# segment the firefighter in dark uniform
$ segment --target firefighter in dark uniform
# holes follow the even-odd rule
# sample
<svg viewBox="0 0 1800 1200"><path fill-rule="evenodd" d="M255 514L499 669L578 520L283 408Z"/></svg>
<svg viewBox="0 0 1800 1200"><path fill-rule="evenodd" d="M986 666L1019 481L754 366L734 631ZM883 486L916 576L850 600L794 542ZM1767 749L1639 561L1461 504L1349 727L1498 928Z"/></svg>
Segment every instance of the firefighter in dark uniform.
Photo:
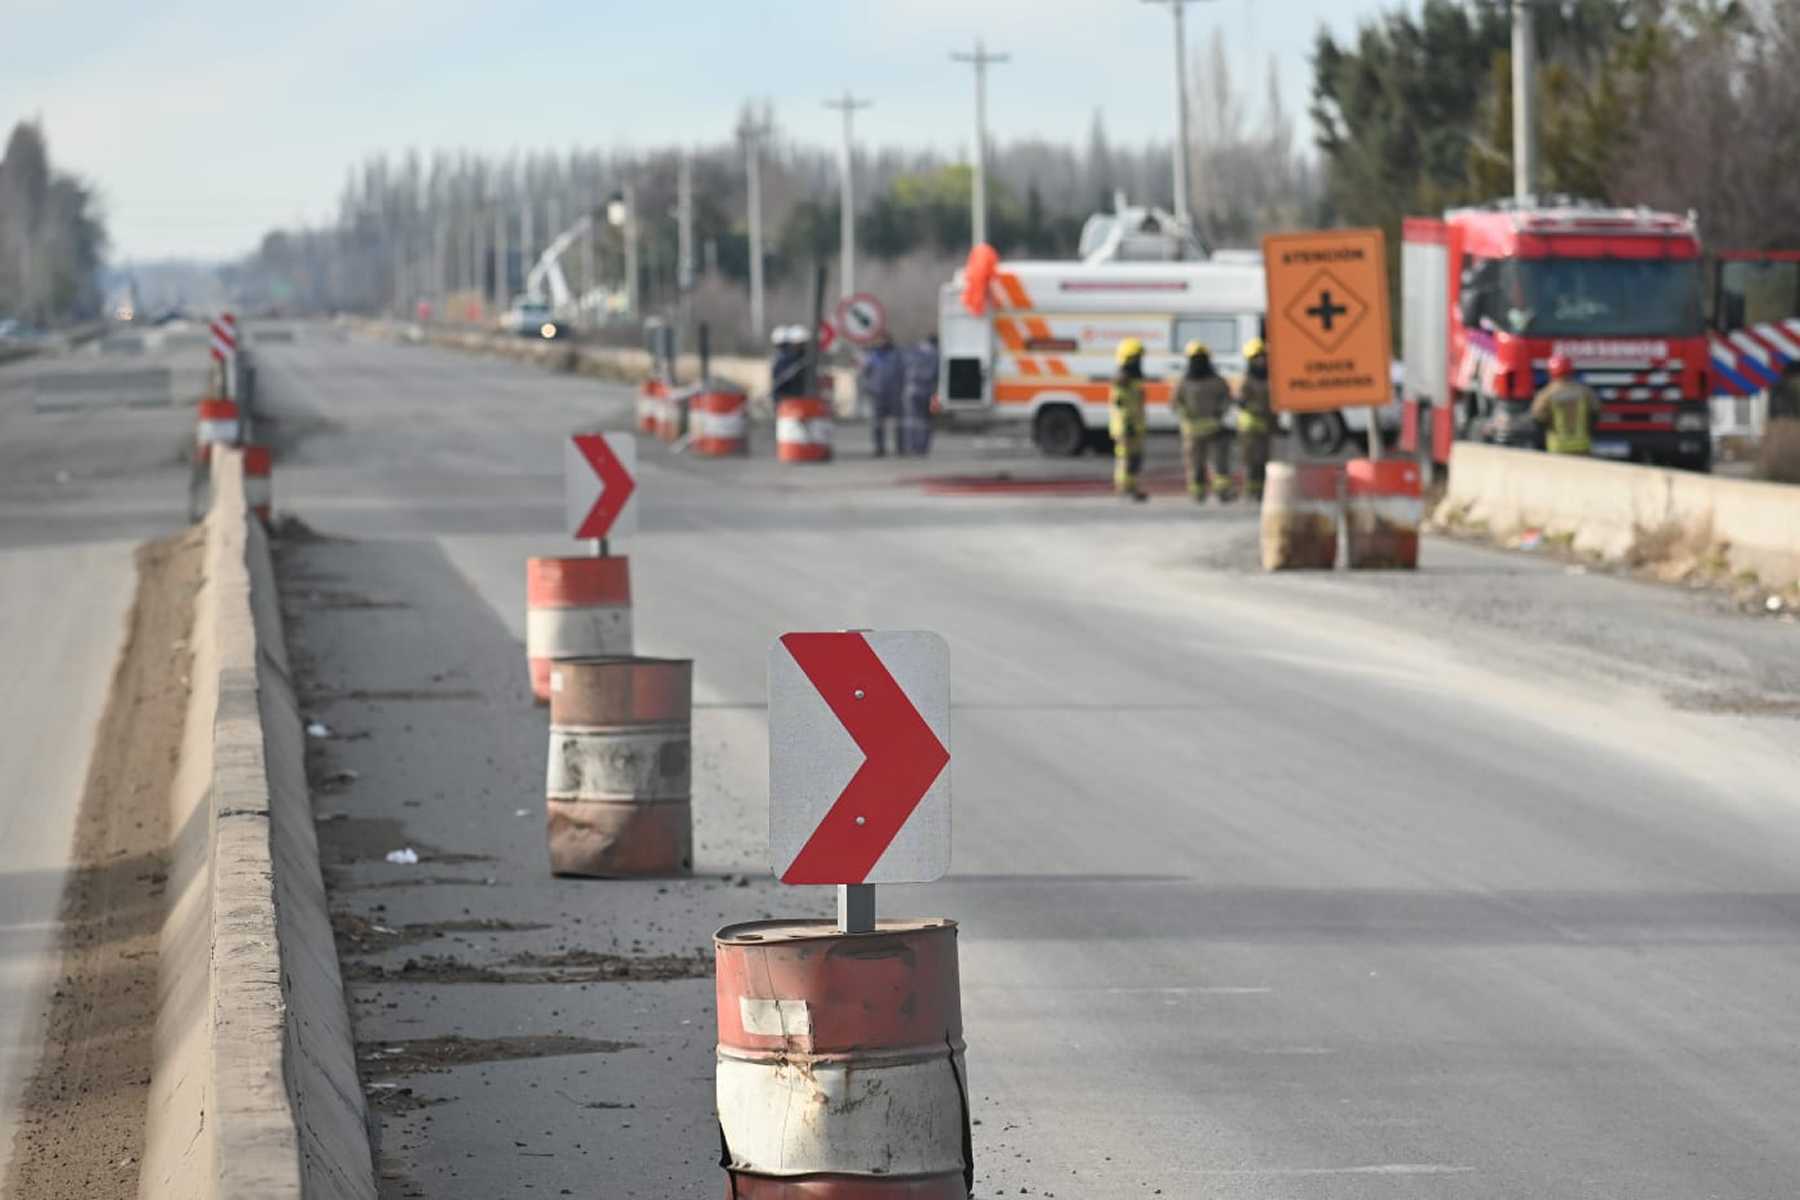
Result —
<svg viewBox="0 0 1800 1200"><path fill-rule="evenodd" d="M1142 468L1145 439L1147 433L1144 378L1142 364L1144 348L1140 338L1128 337L1120 342L1116 351L1118 372L1112 385L1109 431L1115 447L1115 493L1141 502L1148 498L1138 484L1138 475Z"/></svg>
<svg viewBox="0 0 1800 1200"><path fill-rule="evenodd" d="M1229 465L1229 446L1223 426L1224 413L1232 401L1229 386L1213 367L1208 347L1196 339L1186 345L1187 368L1175 396L1189 494L1197 502L1204 502L1209 492L1222 500L1228 498L1230 486Z"/></svg>
<svg viewBox="0 0 1800 1200"><path fill-rule="evenodd" d="M1590 453L1592 428L1599 401L1592 390L1573 378L1573 366L1567 355L1552 355L1549 364L1551 382L1538 392L1531 407L1531 416L1545 432L1545 448L1553 454L1586 455Z"/></svg>
<svg viewBox="0 0 1800 1200"><path fill-rule="evenodd" d="M1265 343L1259 336L1244 344L1243 353L1246 363L1246 373L1240 385L1237 399L1238 411L1237 423L1246 475L1246 493L1250 499L1260 499L1263 491L1274 425Z"/></svg>

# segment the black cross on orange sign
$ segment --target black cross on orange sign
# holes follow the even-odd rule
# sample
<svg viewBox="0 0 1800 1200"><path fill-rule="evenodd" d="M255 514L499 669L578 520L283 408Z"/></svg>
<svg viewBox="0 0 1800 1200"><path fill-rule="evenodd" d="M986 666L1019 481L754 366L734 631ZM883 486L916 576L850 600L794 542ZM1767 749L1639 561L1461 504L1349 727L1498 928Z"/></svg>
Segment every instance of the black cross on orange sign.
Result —
<svg viewBox="0 0 1800 1200"><path fill-rule="evenodd" d="M1319 303L1313 307L1306 309L1306 315L1312 316L1318 319L1327 333L1332 331L1334 317L1346 314L1349 310L1347 306L1333 304L1331 290L1325 289L1320 292Z"/></svg>

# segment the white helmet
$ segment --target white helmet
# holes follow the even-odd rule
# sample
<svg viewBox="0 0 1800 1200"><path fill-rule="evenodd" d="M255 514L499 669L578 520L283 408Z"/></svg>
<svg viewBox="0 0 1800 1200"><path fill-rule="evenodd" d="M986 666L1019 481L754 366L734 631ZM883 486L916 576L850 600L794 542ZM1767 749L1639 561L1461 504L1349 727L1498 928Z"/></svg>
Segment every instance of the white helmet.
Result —
<svg viewBox="0 0 1800 1200"><path fill-rule="evenodd" d="M796 344L804 345L811 339L805 325L795 324L788 327L790 340Z"/></svg>
<svg viewBox="0 0 1800 1200"><path fill-rule="evenodd" d="M778 326L773 328L770 337L771 345L780 346L790 343L791 338L789 326Z"/></svg>

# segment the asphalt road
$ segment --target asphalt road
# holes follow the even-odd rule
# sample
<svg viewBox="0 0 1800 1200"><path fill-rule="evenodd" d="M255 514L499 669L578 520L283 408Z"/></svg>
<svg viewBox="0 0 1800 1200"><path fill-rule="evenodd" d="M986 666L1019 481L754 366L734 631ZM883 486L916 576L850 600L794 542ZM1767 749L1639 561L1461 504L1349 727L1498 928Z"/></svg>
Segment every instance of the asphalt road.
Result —
<svg viewBox="0 0 1800 1200"><path fill-rule="evenodd" d="M132 551L140 540L179 528L184 519L186 470L177 460L191 429L191 413L173 401L155 406L134 373L170 369L165 390L198 384L204 349L181 357L138 354L101 356L93 350L0 367L0 773L0 1176L11 1153L17 1092L34 1067L44 996L59 964L55 935L60 896L96 724L103 709L135 582ZM39 386L47 377L61 386Z"/></svg>
<svg viewBox="0 0 1800 1200"><path fill-rule="evenodd" d="M315 747L314 772L351 771L318 797L336 908L373 922L461 932L438 947L491 963L522 946L694 950L720 920L823 911L830 896L766 882L764 668L768 642L782 630L856 627L937 629L953 652L955 869L940 885L883 890L883 911L958 919L980 1193L1080 1196L1775 1198L1800 1193L1800 725L1800 626L1740 616L1719 598L1436 540L1409 576L1261 576L1252 513L1094 498L931 496L905 481L922 467L860 457L810 470L643 453L643 533L631 541L639 651L695 658L697 880L685 885L550 883L541 862L542 713L526 703L522 655L524 557L562 551L558 435L582 423L629 421L627 391L479 359L319 336L264 351L261 384L277 428L276 506L343 540L290 547L289 612L312 699L335 733ZM410 1102L380 1107L386 1195L587 1195L717 1195L708 982L507 986L403 977L416 946L366 955L351 994L366 1067L401 1042L438 1037L617 1037L612 1054L375 1073ZM1035 460L985 440L947 438L930 470L1036 469ZM468 853L390 867L379 852L410 839ZM470 915L550 928L505 938L468 925Z"/></svg>

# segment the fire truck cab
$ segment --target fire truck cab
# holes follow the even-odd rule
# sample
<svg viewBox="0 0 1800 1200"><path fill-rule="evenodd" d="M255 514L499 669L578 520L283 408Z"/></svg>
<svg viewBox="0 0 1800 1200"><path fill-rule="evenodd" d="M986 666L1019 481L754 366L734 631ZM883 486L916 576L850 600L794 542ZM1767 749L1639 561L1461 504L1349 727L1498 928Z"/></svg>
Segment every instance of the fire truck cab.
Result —
<svg viewBox="0 0 1800 1200"><path fill-rule="evenodd" d="M1441 220L1408 220L1405 240L1443 244L1449 278L1418 293L1448 299L1448 383L1462 436L1504 444L1541 447L1543 435L1528 414L1533 395L1547 382L1550 357L1564 354L1600 401L1591 448L1596 456L1710 470L1711 461L1708 344L1703 318L1701 246L1693 218L1642 209L1609 208L1595 202L1553 198L1522 204L1509 201L1449 211Z"/></svg>
<svg viewBox="0 0 1800 1200"><path fill-rule="evenodd" d="M940 289L940 403L948 414L989 414L993 419L1029 422L1035 444L1047 455L1073 455L1105 441L1116 346L1126 337L1138 337L1144 345L1148 428L1173 430L1177 423L1170 401L1185 366L1184 347L1192 339L1206 343L1221 374L1234 377L1243 372L1242 344L1262 333L1265 298L1264 273L1259 254L1226 251L1202 261L1023 261L998 263L984 290L985 308L975 313L966 305L966 271Z"/></svg>

